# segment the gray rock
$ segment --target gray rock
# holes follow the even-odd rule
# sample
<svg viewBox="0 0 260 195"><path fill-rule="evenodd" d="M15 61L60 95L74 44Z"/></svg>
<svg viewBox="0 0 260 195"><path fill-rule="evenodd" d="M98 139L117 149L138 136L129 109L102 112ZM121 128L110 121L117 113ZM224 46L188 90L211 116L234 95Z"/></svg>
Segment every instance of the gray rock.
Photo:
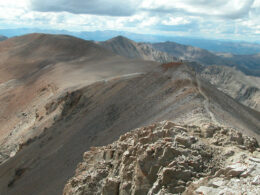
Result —
<svg viewBox="0 0 260 195"><path fill-rule="evenodd" d="M229 158L233 158L238 150L243 153L239 155L245 158L251 154L247 149L249 148L241 143L234 134L241 138L241 134L237 134L233 130L225 129L225 134L223 134L222 128L211 124L207 124L202 127L178 125L171 122L166 121L131 131L121 136L119 140L107 146L93 148L84 154L83 162L79 164L75 175L66 185L64 189L64 195L99 194L109 195L116 194L120 194L124 195L131 194L166 194L164 195L185 193L190 195L195 193L214 194L218 194L232 192L232 185L236 186L237 190L241 186L240 179L246 179L252 176L257 168L251 165L241 163L234 163L225 165L225 161ZM244 146L246 150L234 149L234 145L238 142ZM255 146L254 140L242 136L243 140L248 140L247 144ZM201 138L199 132L206 132L206 136ZM258 182L259 178L254 180L254 187ZM219 143L217 147L210 143L214 142ZM239 189L238 191L244 192Z"/></svg>

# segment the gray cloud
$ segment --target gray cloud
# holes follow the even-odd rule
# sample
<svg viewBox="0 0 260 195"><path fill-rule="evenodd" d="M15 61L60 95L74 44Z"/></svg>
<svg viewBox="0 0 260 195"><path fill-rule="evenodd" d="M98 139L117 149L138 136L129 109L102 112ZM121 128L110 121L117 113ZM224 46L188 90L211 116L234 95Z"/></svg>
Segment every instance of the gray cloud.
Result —
<svg viewBox="0 0 260 195"><path fill-rule="evenodd" d="M45 12L60 12L64 11L76 14L89 14L98 15L119 16L130 16L134 14L135 13L138 2L134 0L111 0L113 1L107 0L30 0L30 4L32 9L36 11Z"/></svg>
<svg viewBox="0 0 260 195"><path fill-rule="evenodd" d="M197 1L191 0L187 0L187 3L191 5L199 6L208 7L218 7L222 6L227 3L227 0L216 0L212 1L206 0L195 0Z"/></svg>
<svg viewBox="0 0 260 195"><path fill-rule="evenodd" d="M196 16L200 16L204 17L206 16L223 18L228 19L236 19L246 17L252 9L252 6L256 0L242 0L238 2L234 0L216 0L212 1L206 0L181 0L183 1L176 0L176 3L171 1L167 0L163 3L159 1L152 1L153 7L145 7L139 8L139 5L148 0L30 0L31 8L36 11L45 12L60 12L64 11L76 14L108 15L109 16L130 16L134 14L139 11L144 11L151 14L160 13L178 13L183 15ZM240 7L235 7L240 3Z"/></svg>
<svg viewBox="0 0 260 195"><path fill-rule="evenodd" d="M228 18L234 19L241 18L245 16L249 16L248 15L251 9L254 2L254 0L248 0L240 9L223 15L226 17L230 17Z"/></svg>
<svg viewBox="0 0 260 195"><path fill-rule="evenodd" d="M259 39L260 29L259 23L260 17L260 0L195 0L121 0L27 0L20 0L25 2L30 1L31 5L28 10L27 3L24 9L21 5L17 6L13 2L17 0L9 0L2 3L7 6L0 7L0 27L5 28L14 26L25 27L37 26L43 28L65 29L69 30L73 29L77 31L90 30L114 30L140 32L149 34L151 32L156 33L186 35L192 36L195 35L206 37L214 37L237 39L241 37L252 40ZM128 17L110 17L108 16L130 16Z"/></svg>
<svg viewBox="0 0 260 195"><path fill-rule="evenodd" d="M182 7L171 5L173 6L165 5L161 5L157 7L153 8L143 8L143 11L151 12L152 13L156 13L179 14L192 16L213 17L217 17L227 19L237 19L245 17L253 10L252 5L253 5L255 0L245 0L244 2L239 9L235 8L235 2L232 3L234 4L228 4L230 3L226 0L216 0L212 1L204 0L196 0L198 1L190 0L183 0L183 4L187 6Z"/></svg>

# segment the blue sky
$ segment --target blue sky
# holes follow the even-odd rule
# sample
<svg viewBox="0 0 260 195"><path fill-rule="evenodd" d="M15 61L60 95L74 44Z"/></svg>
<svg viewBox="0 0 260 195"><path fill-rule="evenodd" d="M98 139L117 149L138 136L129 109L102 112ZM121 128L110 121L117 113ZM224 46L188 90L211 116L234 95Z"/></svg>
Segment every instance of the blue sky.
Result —
<svg viewBox="0 0 260 195"><path fill-rule="evenodd" d="M34 28L53 29L75 31L116 30L147 34L192 36L198 37L224 39L230 39L250 41L260 41L260 0L0 0L0 29L11 28Z"/></svg>

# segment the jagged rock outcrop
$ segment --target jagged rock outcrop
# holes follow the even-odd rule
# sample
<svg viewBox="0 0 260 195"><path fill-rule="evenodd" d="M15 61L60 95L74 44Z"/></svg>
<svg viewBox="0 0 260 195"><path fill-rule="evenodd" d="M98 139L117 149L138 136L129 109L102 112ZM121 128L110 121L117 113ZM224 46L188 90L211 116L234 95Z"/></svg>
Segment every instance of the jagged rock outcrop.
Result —
<svg viewBox="0 0 260 195"><path fill-rule="evenodd" d="M256 194L260 194L260 160L259 155L260 153L259 150L249 154L244 151L239 151L236 155L239 159L233 158L231 163L224 167L220 169L213 175L208 176L200 179L191 183L188 187L184 193L186 195L207 194L205 195L226 194L235 194L233 195L242 194L250 194L254 195ZM231 155L230 151L227 156Z"/></svg>
<svg viewBox="0 0 260 195"><path fill-rule="evenodd" d="M249 157L253 154L260 154L257 140L246 136L236 130L211 124L205 124L201 126L189 125L180 125L167 121L158 123L131 131L121 136L119 140L107 146L90 148L90 151L84 153L83 160L78 166L75 176L69 180L64 189L63 195L114 194L177 194L182 193L191 194L202 191L205 192L204 188L200 187L201 183L206 184L205 180L212 183L209 178L219 177L223 174L223 180L227 179L226 186L231 185L232 178L240 179L239 177L250 180L254 169L260 171L260 159ZM248 184L252 192L259 192L259 178L255 177L252 184ZM242 164L241 159L250 158L253 165ZM214 180L213 185L220 185L223 183Z"/></svg>

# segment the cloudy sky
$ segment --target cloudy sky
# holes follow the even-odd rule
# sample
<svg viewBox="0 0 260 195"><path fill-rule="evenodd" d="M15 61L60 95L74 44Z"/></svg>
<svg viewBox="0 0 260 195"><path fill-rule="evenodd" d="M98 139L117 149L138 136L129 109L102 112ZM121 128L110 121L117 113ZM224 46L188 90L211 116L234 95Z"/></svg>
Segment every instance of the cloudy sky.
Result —
<svg viewBox="0 0 260 195"><path fill-rule="evenodd" d="M0 0L0 29L10 28L33 27L48 29L62 29L72 31L116 30L120 30L146 34L174 35L193 36L212 38L250 40L260 40L260 0Z"/></svg>

